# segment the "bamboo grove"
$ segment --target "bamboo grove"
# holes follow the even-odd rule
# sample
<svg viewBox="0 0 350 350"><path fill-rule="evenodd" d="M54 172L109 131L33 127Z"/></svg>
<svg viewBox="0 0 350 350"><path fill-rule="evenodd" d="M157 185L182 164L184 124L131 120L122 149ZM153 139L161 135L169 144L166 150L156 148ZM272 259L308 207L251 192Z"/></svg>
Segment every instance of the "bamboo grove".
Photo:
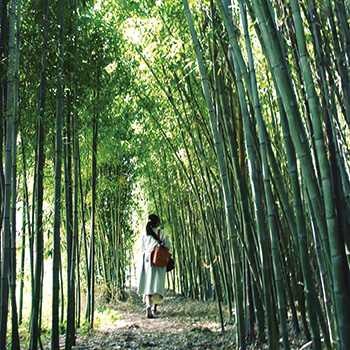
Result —
<svg viewBox="0 0 350 350"><path fill-rule="evenodd" d="M138 232L150 212L158 213L171 236L176 267L168 279L168 286L187 297L218 301L218 319L224 331L227 316L236 325L234 337L237 348L245 349L250 341L258 339L272 349L291 349L290 331L301 333L317 349L350 349L349 203L350 49L349 2L344 0L233 0L177 1L159 0L119 1L1 0L0 69L1 220L0 347L38 349L45 337L50 339L52 349L59 349L59 339L65 338L65 348L70 349L75 343L75 334L82 327L94 327L96 308L121 296L130 281L135 262L134 249Z"/></svg>

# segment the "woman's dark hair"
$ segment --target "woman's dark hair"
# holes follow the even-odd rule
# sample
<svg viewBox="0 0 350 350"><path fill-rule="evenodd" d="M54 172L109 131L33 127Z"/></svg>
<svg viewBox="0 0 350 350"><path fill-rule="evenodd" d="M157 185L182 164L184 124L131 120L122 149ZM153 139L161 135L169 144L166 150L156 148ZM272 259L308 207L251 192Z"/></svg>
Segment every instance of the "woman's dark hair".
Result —
<svg viewBox="0 0 350 350"><path fill-rule="evenodd" d="M158 216L154 214L151 214L148 219L148 222L146 226L146 231L147 235L152 235L153 231L152 232L152 227L157 227L159 224L160 220Z"/></svg>

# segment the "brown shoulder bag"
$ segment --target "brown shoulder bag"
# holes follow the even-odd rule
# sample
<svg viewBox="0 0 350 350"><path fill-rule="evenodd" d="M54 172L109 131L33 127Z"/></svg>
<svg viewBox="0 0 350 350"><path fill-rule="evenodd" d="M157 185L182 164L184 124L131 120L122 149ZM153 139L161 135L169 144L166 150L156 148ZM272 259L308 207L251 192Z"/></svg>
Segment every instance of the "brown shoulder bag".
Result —
<svg viewBox="0 0 350 350"><path fill-rule="evenodd" d="M157 240L159 244L151 253L151 260L153 264L153 265L161 267L167 266L170 260L172 255L169 251L169 250L160 239L160 228L158 231L158 235Z"/></svg>

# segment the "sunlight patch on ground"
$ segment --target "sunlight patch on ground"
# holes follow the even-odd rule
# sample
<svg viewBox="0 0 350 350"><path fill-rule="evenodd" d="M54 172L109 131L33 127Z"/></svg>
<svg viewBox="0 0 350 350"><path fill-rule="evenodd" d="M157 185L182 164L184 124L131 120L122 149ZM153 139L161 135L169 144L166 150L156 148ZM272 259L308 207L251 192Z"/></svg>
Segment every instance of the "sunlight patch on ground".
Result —
<svg viewBox="0 0 350 350"><path fill-rule="evenodd" d="M129 325L129 323L124 320L120 319L122 320L117 320L111 324L107 325L100 326L99 329L100 332L108 332L112 330L117 329L127 328Z"/></svg>
<svg viewBox="0 0 350 350"><path fill-rule="evenodd" d="M128 326L130 324L128 323L124 320L117 320L119 321L114 322L114 326L117 328L123 328Z"/></svg>

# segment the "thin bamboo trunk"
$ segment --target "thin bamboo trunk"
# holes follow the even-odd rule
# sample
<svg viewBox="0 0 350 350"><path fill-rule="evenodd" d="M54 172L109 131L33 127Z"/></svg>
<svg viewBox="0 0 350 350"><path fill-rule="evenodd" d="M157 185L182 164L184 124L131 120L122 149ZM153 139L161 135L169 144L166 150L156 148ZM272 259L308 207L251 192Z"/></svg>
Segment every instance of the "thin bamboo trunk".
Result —
<svg viewBox="0 0 350 350"><path fill-rule="evenodd" d="M45 113L46 91L46 62L47 46L49 19L49 0L45 0L44 7L45 11L41 63L41 75L38 110L39 118L39 123L37 133L38 137L37 170L37 196L36 219L36 257L34 275L32 309L31 319L30 346L31 350L36 350L38 345L38 341L40 338L40 329L41 311L40 313L41 305L43 265L43 229L42 225L43 217L43 201L44 153L44 121Z"/></svg>
<svg viewBox="0 0 350 350"><path fill-rule="evenodd" d="M71 343L73 345L75 345L75 326L76 308L75 308L77 296L74 292L75 288L76 280L75 282L76 275L75 270L75 266L79 267L78 260L79 255L78 252L79 248L78 246L79 238L78 240L79 217L78 213L79 189L79 150L78 127L78 114L76 100L77 102L77 83L76 79L77 67L77 52L75 52L74 84L75 84L74 88L73 101L73 145L74 167L73 190L74 188L73 211L73 246L74 248L72 258L72 269L71 273L70 280L72 291L74 295L74 307L72 311L72 325L73 331ZM75 12L77 16L76 0L75 2ZM75 30L75 35L77 35L77 30ZM75 45L75 50L77 50L76 43ZM77 17L76 17L75 21L77 21Z"/></svg>
<svg viewBox="0 0 350 350"><path fill-rule="evenodd" d="M65 220L66 224L67 258L67 317L66 340L66 348L69 350L74 343L74 335L75 331L74 326L74 308L75 302L74 297L75 283L71 284L72 274L74 275L73 266L72 267L74 253L73 240L73 211L72 184L72 132L71 111L72 103L71 92L68 91L67 96L66 126L65 130L64 157L64 168L65 190L65 210L66 216Z"/></svg>
<svg viewBox="0 0 350 350"><path fill-rule="evenodd" d="M84 200L86 197L86 192L84 197L83 188L81 174L81 170L80 153L79 146L77 150L78 154L78 161L79 181L80 201L81 219L82 225L81 229L83 233L83 237L82 237L84 248L85 265L86 271L86 281L87 285L86 302L85 319L89 321L90 307L90 302L91 278L89 258L89 254L88 241L86 229L85 224L85 205ZM86 189L87 192L87 186Z"/></svg>
<svg viewBox="0 0 350 350"><path fill-rule="evenodd" d="M4 128L6 121L5 116L6 112L6 99L7 77L7 73L4 64L1 64L0 67L0 199L2 204L0 207L0 227L3 232L4 204L5 181L4 174L4 147L5 141ZM7 9L8 5L8 0L2 0L0 6L0 27L0 53L1 57L5 57L8 52L8 13ZM0 248L0 261L3 262L3 252ZM0 247L3 247L2 235L0 235ZM2 282L0 279L0 288L2 288Z"/></svg>
<svg viewBox="0 0 350 350"><path fill-rule="evenodd" d="M63 77L64 27L64 0L60 0L59 31L59 38L60 38L58 54L57 92L56 132L55 177L55 200L54 219L53 242L53 274L52 313L51 350L59 350L59 294L60 286L59 282L60 270L60 234L61 212L61 191L62 169L62 127L64 111Z"/></svg>
<svg viewBox="0 0 350 350"><path fill-rule="evenodd" d="M23 301L24 279L24 273L25 255L26 233L26 208L25 195L25 191L23 191L22 212L22 231L21 252L21 256L20 275L19 296L19 308L18 306L19 314L19 319L18 321L20 326L22 324L23 306Z"/></svg>
<svg viewBox="0 0 350 350"><path fill-rule="evenodd" d="M95 243L96 205L96 193L97 171L97 147L98 125L97 116L94 116L93 123L93 132L92 155L92 185L91 192L92 190L91 201L91 222L90 245L89 267L90 277L90 295L88 295L88 301L87 308L89 308L88 321L91 328L93 326L94 316L94 295L95 283L94 279L95 275Z"/></svg>
<svg viewBox="0 0 350 350"><path fill-rule="evenodd" d="M12 310L11 314L12 322L12 341L11 346L13 350L19 350L20 348L19 332L18 327L18 318L16 296L16 230L17 196L17 142L18 120L18 86L19 58L19 34L20 26L21 4L21 0L11 1L10 16L10 46L9 53L11 62L11 52L12 40L13 42L13 51L14 51L12 59L15 62L9 63L9 74L13 74L8 85L8 95L11 88L13 96L11 102L13 106L13 112L12 159L12 174L11 195L12 199L11 226L12 233L11 236L11 260L12 258L10 275L11 291L11 306ZM11 66L13 63L13 73Z"/></svg>
<svg viewBox="0 0 350 350"><path fill-rule="evenodd" d="M13 349L19 349L18 320L16 301L16 228L12 226L15 222L15 215L16 211L13 211L13 206L16 206L16 182L12 183L13 179L16 178L16 167L13 169L16 153L14 147L16 147L16 118L14 101L15 99L15 29L16 9L17 1L12 0L10 8L9 39L9 52L6 113L7 114L6 125L5 162L5 175L4 218L3 241L1 283L0 334L0 348L6 348L7 323L9 288L10 290L11 301L12 339L11 344ZM11 198L12 200L12 214L11 211Z"/></svg>
<svg viewBox="0 0 350 350"><path fill-rule="evenodd" d="M66 341L66 348L69 349L75 344L75 325L74 321L75 313L75 262L77 243L74 237L73 230L74 225L73 218L73 207L72 161L72 123L71 118L72 110L72 95L69 91L67 95L66 134L67 139L65 145L65 176L66 220L67 242L67 293L68 297L67 304L67 318Z"/></svg>
<svg viewBox="0 0 350 350"><path fill-rule="evenodd" d="M77 77L78 69L78 15L77 0L74 0L73 11L74 9L74 60L73 83L73 128L73 145L74 167L74 180L73 184L74 188L74 196L73 239L77 246L76 249L77 254L76 259L77 272L76 291L76 297L78 306L76 312L77 321L76 324L79 328L80 322L81 303L80 282L80 250L81 244L79 244L78 234L79 226L79 192L80 170L78 123L78 109L77 105L78 91L78 81Z"/></svg>

